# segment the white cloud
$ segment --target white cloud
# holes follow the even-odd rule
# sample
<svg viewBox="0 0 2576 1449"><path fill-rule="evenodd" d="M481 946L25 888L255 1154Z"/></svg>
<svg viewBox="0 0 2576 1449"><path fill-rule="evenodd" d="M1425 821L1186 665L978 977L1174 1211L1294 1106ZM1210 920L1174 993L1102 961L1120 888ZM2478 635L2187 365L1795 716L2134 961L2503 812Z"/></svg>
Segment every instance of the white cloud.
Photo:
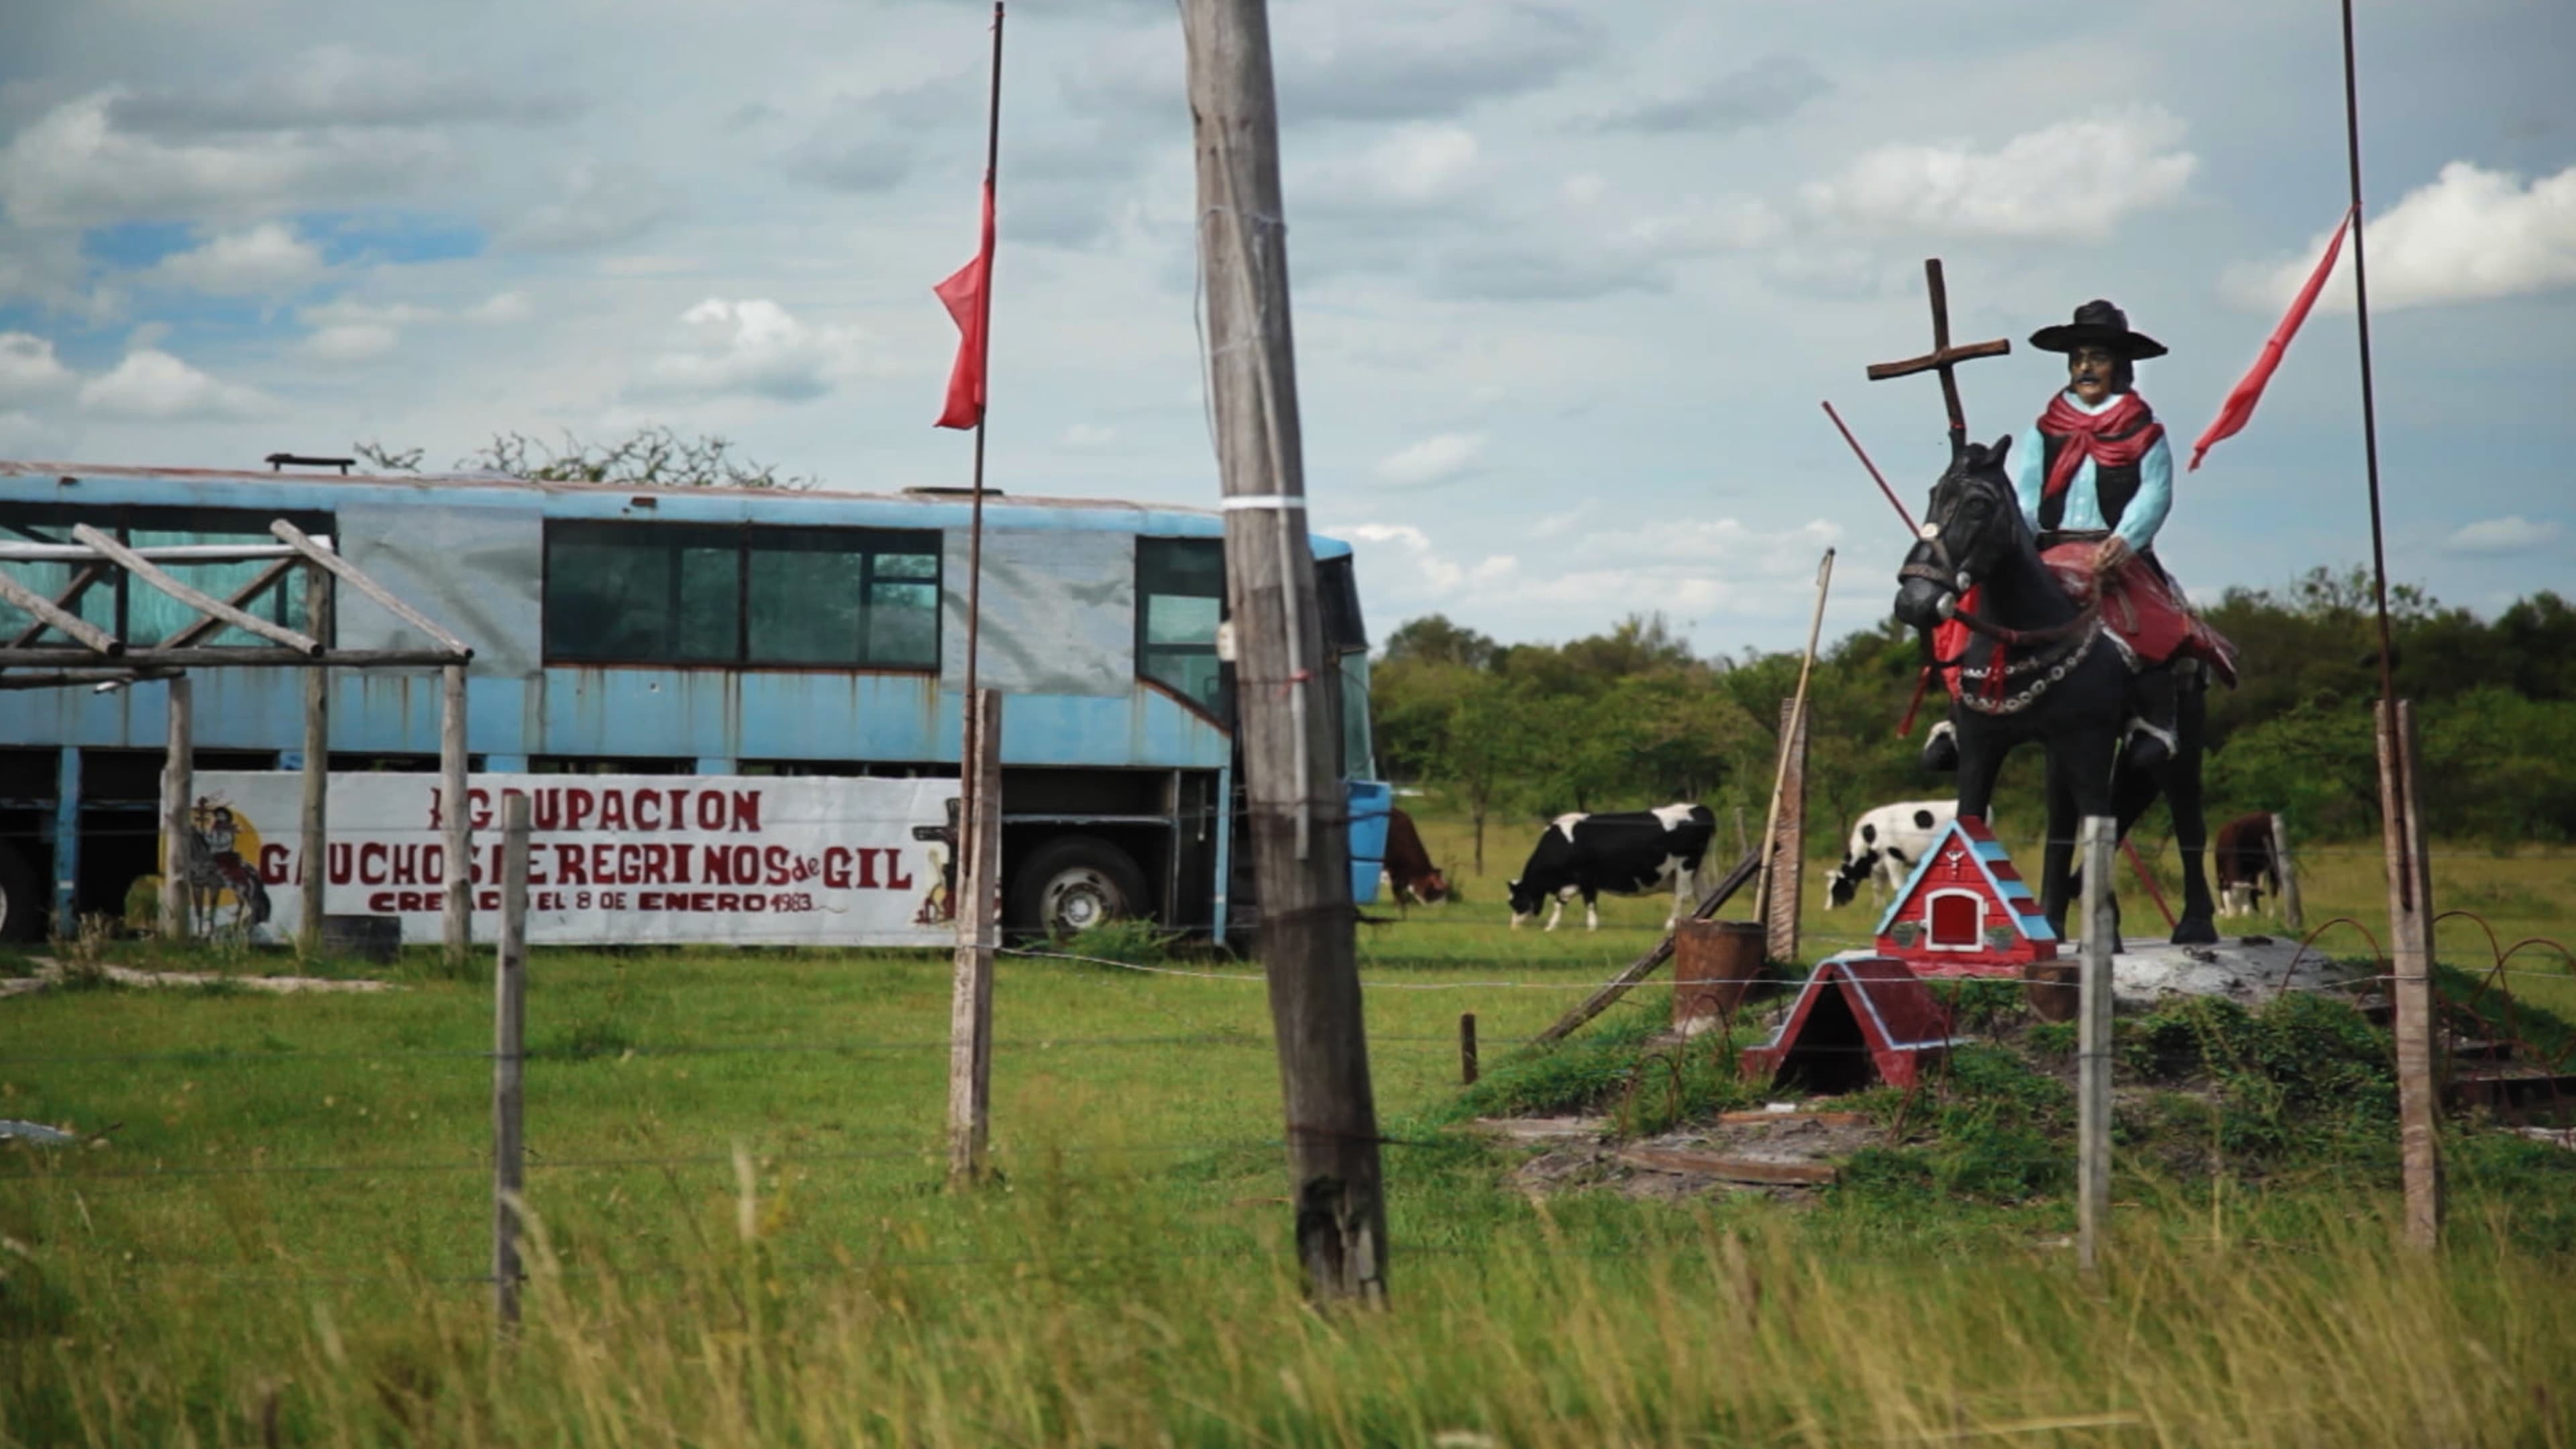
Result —
<svg viewBox="0 0 2576 1449"><path fill-rule="evenodd" d="M270 415L278 409L273 401L254 389L219 381L166 352L152 347L130 351L115 369L84 384L78 399L82 410L104 417L143 421L212 420L242 420Z"/></svg>
<svg viewBox="0 0 2576 1449"><path fill-rule="evenodd" d="M1084 450L1103 448L1115 442L1118 436L1115 428L1085 422L1072 424L1060 438L1060 445L1069 449Z"/></svg>
<svg viewBox="0 0 2576 1449"><path fill-rule="evenodd" d="M1473 173L1478 159L1478 143L1473 133L1456 126L1408 127L1368 149L1362 162L1376 190L1389 197L1415 201L1435 200L1452 192Z"/></svg>
<svg viewBox="0 0 2576 1449"><path fill-rule="evenodd" d="M1482 452L1486 441L1483 434L1441 433L1390 454L1376 463L1375 474L1382 482L1405 487L1423 486L1453 479L1470 467Z"/></svg>
<svg viewBox="0 0 2576 1449"><path fill-rule="evenodd" d="M856 328L806 325L770 299L707 299L683 313L679 345L655 359L633 390L640 395L683 397L756 396L784 402L806 401L825 394L839 381L862 370L865 338Z"/></svg>
<svg viewBox="0 0 2576 1449"><path fill-rule="evenodd" d="M0 333L0 406L49 398L68 390L77 380L76 374L59 363L51 340L23 332Z"/></svg>
<svg viewBox="0 0 2576 1449"><path fill-rule="evenodd" d="M42 420L25 412L0 410L0 456L18 460L65 457L68 453L63 432L48 419Z"/></svg>
<svg viewBox="0 0 2576 1449"><path fill-rule="evenodd" d="M506 83L490 75L460 70L439 72L410 58L371 55L339 44L309 48L274 70L216 87L175 88L120 96L112 108L112 120L122 127L165 135L335 127L412 127L436 124L524 124L560 120L578 109L577 101L561 93Z"/></svg>
<svg viewBox="0 0 2576 1449"><path fill-rule="evenodd" d="M1514 577L1520 565L1515 555L1493 554L1473 565L1462 565L1436 551L1428 535L1417 526L1407 524L1363 523L1332 531L1358 544L1395 545L1414 568L1414 587L1402 590L1407 593L1454 594L1463 589L1494 587Z"/></svg>
<svg viewBox="0 0 2576 1449"><path fill-rule="evenodd" d="M466 309L462 314L465 320L481 324L500 325L519 322L533 315L533 309L526 295L517 291L504 291Z"/></svg>
<svg viewBox="0 0 2576 1449"><path fill-rule="evenodd" d="M270 295L291 290L321 275L325 266L321 251L281 223L267 222L243 231L220 233L193 250L171 254L145 273L145 280L212 294L239 295Z"/></svg>
<svg viewBox="0 0 2576 1449"><path fill-rule="evenodd" d="M2556 521L2535 521L2517 514L2469 523L2456 531L2444 543L2445 551L2453 554L2479 556L2493 556L2523 553L2541 549L2557 541L2564 531Z"/></svg>
<svg viewBox="0 0 2576 1449"><path fill-rule="evenodd" d="M399 342L399 333L391 327L378 324L356 323L324 327L309 335L301 345L301 352L325 361L363 361L383 356L393 351Z"/></svg>
<svg viewBox="0 0 2576 1449"><path fill-rule="evenodd" d="M221 219L281 212L302 203L345 207L354 199L400 192L440 168L448 149L434 137L411 132L364 131L268 132L172 143L120 130L111 120L111 106L124 93L111 88L59 105L19 132L0 155L0 202L22 224L79 225L175 217Z"/></svg>
<svg viewBox="0 0 2576 1449"><path fill-rule="evenodd" d="M537 251L577 251L633 239L677 211L676 199L666 188L644 176L585 160L568 167L552 198L528 209L499 228L499 238L511 247Z"/></svg>
<svg viewBox="0 0 2576 1449"><path fill-rule="evenodd" d="M2014 137L1994 151L1979 152L1964 142L1889 145L1866 153L1835 176L1803 186L1801 196L1814 216L1877 232L2099 240L2109 238L2121 217L2180 199L2198 167L2198 157L2179 148L2185 123L2159 107L2148 106L2099 113Z"/></svg>
<svg viewBox="0 0 2576 1449"><path fill-rule="evenodd" d="M2406 194L2394 207L2368 222L2365 238L2374 311L2496 299L2576 285L2576 166L2524 186L2519 175L2455 160L2443 167L2435 182ZM2332 234L2331 226L2313 236L2302 256L2230 268L2221 285L2229 300L2255 311L2284 307L2309 275ZM2318 303L2328 311L2353 310L2351 249L2347 245Z"/></svg>

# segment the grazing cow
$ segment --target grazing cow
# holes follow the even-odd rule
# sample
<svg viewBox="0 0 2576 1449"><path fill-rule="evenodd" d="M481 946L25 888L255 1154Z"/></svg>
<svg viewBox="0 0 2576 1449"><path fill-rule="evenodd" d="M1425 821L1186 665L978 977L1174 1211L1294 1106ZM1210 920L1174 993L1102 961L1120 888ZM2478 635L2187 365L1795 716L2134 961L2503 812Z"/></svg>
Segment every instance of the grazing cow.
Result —
<svg viewBox="0 0 2576 1449"><path fill-rule="evenodd" d="M1544 831L1518 878L1509 883L1512 927L1516 928L1535 915L1542 903L1554 902L1546 930L1556 928L1566 902L1580 895L1586 906L1587 929L1598 929L1597 895L1604 890L1616 895L1638 895L1670 883L1675 901L1668 927L1696 904L1699 870L1715 830L1715 815L1706 806L1676 803L1646 811L1602 814L1573 813L1559 817Z"/></svg>
<svg viewBox="0 0 2576 1449"><path fill-rule="evenodd" d="M1410 816L1399 808L1390 808L1383 872L1389 885L1391 898L1400 906L1408 899L1420 903L1438 903L1448 898L1451 889L1440 871L1434 866Z"/></svg>
<svg viewBox="0 0 2576 1449"><path fill-rule="evenodd" d="M2212 853L2219 894L2218 916L2250 916L2258 913L2266 887L2277 895L2280 890L2280 865L2274 850L2271 815L2267 813L2254 813L2228 821L2216 831Z"/></svg>
<svg viewBox="0 0 2576 1449"><path fill-rule="evenodd" d="M1895 891L1956 815L1956 799L1892 803L1864 812L1853 828L1842 865L1828 876L1827 894L1833 908L1851 903L1862 880L1870 882L1874 909L1886 894Z"/></svg>

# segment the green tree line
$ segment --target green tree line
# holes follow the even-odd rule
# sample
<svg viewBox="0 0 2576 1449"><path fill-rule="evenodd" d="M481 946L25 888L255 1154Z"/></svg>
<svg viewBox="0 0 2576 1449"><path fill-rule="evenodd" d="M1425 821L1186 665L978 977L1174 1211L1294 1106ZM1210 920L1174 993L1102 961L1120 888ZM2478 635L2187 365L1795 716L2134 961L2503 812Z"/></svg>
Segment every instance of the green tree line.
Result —
<svg viewBox="0 0 2576 1449"><path fill-rule="evenodd" d="M1717 808L1724 837L1737 809L1758 829L1771 784L1782 702L1793 692L1799 661L1791 652L1701 656L1658 615L1632 615L1608 632L1559 644L1504 644L1435 614L1406 622L1388 637L1371 686L1378 751L1386 774L1467 815L1476 827L1479 870L1487 831L1504 826L1504 853L1520 848L1528 825L1566 811L1638 808L1680 799ZM2548 591L2520 600L2490 620L2403 586L2391 591L2393 662L2399 695L2418 702L2428 824L2436 834L2504 843L2576 839L2576 608ZM2359 838L2375 832L2378 806L2370 703L2378 696L2378 636L2366 571L2317 568L2282 590L2230 589L2206 615L2240 649L2241 687L2211 695L2210 817L2280 810L2309 838ZM1945 704L1936 683L1909 738L1895 733L1922 664L1916 637L1892 621L1847 635L1821 651L1813 678L1808 779L1811 838L1833 841L1857 812L1888 801L1946 795L1953 777L1925 772L1916 762L1922 738ZM2026 749L2007 768L1996 817L2037 819L2039 755Z"/></svg>

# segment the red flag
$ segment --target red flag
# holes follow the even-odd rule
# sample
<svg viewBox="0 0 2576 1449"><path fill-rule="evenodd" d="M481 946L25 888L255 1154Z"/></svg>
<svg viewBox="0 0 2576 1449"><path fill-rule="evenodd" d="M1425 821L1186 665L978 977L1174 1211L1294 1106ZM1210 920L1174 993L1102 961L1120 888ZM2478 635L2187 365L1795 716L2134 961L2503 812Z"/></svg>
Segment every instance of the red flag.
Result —
<svg viewBox="0 0 2576 1449"><path fill-rule="evenodd" d="M2251 367L2227 397L2215 419L2196 441L2187 471L2198 469L2206 452L2219 441L2237 434L2251 418L2262 394L2289 345L2310 312L2334 266L2355 211L2348 209L2317 265Z"/></svg>
<svg viewBox="0 0 2576 1449"><path fill-rule="evenodd" d="M934 288L962 335L948 384L944 409L934 426L970 430L981 422L986 401L986 372L989 311L989 281L995 238L992 178L988 175L984 183L979 250L976 257Z"/></svg>

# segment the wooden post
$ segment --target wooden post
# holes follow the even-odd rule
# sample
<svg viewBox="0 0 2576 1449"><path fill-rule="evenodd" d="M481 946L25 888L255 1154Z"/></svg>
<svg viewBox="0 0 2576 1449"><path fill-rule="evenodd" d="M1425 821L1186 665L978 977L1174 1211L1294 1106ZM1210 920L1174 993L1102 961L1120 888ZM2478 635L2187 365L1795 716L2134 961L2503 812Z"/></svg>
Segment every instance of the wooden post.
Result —
<svg viewBox="0 0 2576 1449"><path fill-rule="evenodd" d="M2079 1035L2079 1263L2086 1271L2098 1267L2101 1239L2108 1227L2113 1013L2112 958L2116 943L2112 881L2117 822L2109 817L2085 817L2080 828L2083 863L2083 921Z"/></svg>
<svg viewBox="0 0 2576 1449"><path fill-rule="evenodd" d="M1804 782L1810 732L1803 699L1782 702L1781 737L1788 742L1781 772L1776 830L1770 842L1772 866L1765 906L1766 954L1771 961L1798 962L1803 888Z"/></svg>
<svg viewBox="0 0 2576 1449"><path fill-rule="evenodd" d="M2286 818L2283 814L2275 813L2270 817L2273 853L2278 875L2278 914L2284 928L2293 934L2304 932L2304 913L2296 860L2292 852Z"/></svg>
<svg viewBox="0 0 2576 1449"><path fill-rule="evenodd" d="M968 1185L983 1178L989 1129L994 959L998 942L997 895L1001 855L1001 695L988 688L970 697L964 772L972 776L967 815L961 816L958 859L948 1112L950 1182L954 1186Z"/></svg>
<svg viewBox="0 0 2576 1449"><path fill-rule="evenodd" d="M522 1078L526 972L526 914L528 891L529 800L515 791L503 799L504 851L500 929L496 954L493 1101L494 1170L493 1283L495 1317L505 1330L518 1322L520 1267L518 1239L523 1209L524 1157Z"/></svg>
<svg viewBox="0 0 2576 1449"><path fill-rule="evenodd" d="M2431 980L2432 940L2429 868L2424 857L2416 783L2417 735L2411 701L2382 701L2377 711L2377 735L2391 922L2389 937L2394 960L2390 994L2394 1010L2406 1240L2414 1248L2436 1246L2444 1214L2444 1187L2438 1137L2439 1097L2436 1079L2438 1014Z"/></svg>
<svg viewBox="0 0 2576 1449"><path fill-rule="evenodd" d="M191 679L183 675L167 681L167 736L163 792L163 831L166 844L160 907L160 933L166 941L188 940L192 930L194 833L192 812L193 790L192 717Z"/></svg>
<svg viewBox="0 0 2576 1449"><path fill-rule="evenodd" d="M442 668L441 755L445 872L442 926L445 955L452 968L463 969L470 951L472 903L470 808L469 804L466 705L466 665L449 663Z"/></svg>
<svg viewBox="0 0 2576 1449"><path fill-rule="evenodd" d="M1668 931L1656 946L1630 964L1618 976L1598 988L1531 1039L1533 1045L1543 1045L1563 1039L1614 1004L1676 953L1677 931ZM1734 894L1757 876L1761 857L1750 852L1696 907L1692 918L1703 920L1713 917Z"/></svg>
<svg viewBox="0 0 2576 1449"><path fill-rule="evenodd" d="M1760 875L1755 898L1755 917L1767 923L1773 920L1773 900L1780 863L1777 854L1793 759L1797 762L1798 810L1803 811L1803 752L1806 732L1803 719L1836 550L1828 548L1820 561L1815 606L1797 685L1791 700L1784 707L1773 790L1764 831ZM1794 917L1785 943L1776 932L1769 933L1766 948L1774 960L1793 961L1796 948ZM1787 863L1793 877L1804 865L1793 855ZM1802 841L1803 819L1797 826Z"/></svg>
<svg viewBox="0 0 2576 1449"><path fill-rule="evenodd" d="M301 860L301 908L297 935L304 951L317 954L321 947L327 883L327 827L329 670L317 667L306 671L300 842ZM327 645L332 636L332 593L329 574L318 565L307 564L304 569L304 596L308 630Z"/></svg>
<svg viewBox="0 0 2576 1449"><path fill-rule="evenodd" d="M1885 380L1930 370L1938 373L1943 393L1954 460L1963 455L1965 444L1964 415L1953 369L1958 363L1985 357L2008 355L2011 344L2005 339L1953 346L1950 341L1945 282L1941 261L1934 257L1924 262L1934 334L1934 351L1926 355L1896 362L1869 365L1865 373L1870 380Z"/></svg>
<svg viewBox="0 0 2576 1449"><path fill-rule="evenodd" d="M1477 1038L1477 1019L1473 1012L1461 1014L1459 1025L1462 1084L1473 1085L1479 1078L1479 1054Z"/></svg>
<svg viewBox="0 0 2576 1449"><path fill-rule="evenodd" d="M1245 761L1248 837L1262 914L1261 942L1283 1087L1298 1252L1317 1297L1383 1301L1387 1251L1379 1139L1356 966L1346 799L1333 767L1340 723L1323 709L1316 675L1334 665L1324 652L1305 506L1270 40L1264 0L1181 0L1195 132L1200 263L1205 290L1206 360L1224 502L1226 572L1241 683L1239 743Z"/></svg>

